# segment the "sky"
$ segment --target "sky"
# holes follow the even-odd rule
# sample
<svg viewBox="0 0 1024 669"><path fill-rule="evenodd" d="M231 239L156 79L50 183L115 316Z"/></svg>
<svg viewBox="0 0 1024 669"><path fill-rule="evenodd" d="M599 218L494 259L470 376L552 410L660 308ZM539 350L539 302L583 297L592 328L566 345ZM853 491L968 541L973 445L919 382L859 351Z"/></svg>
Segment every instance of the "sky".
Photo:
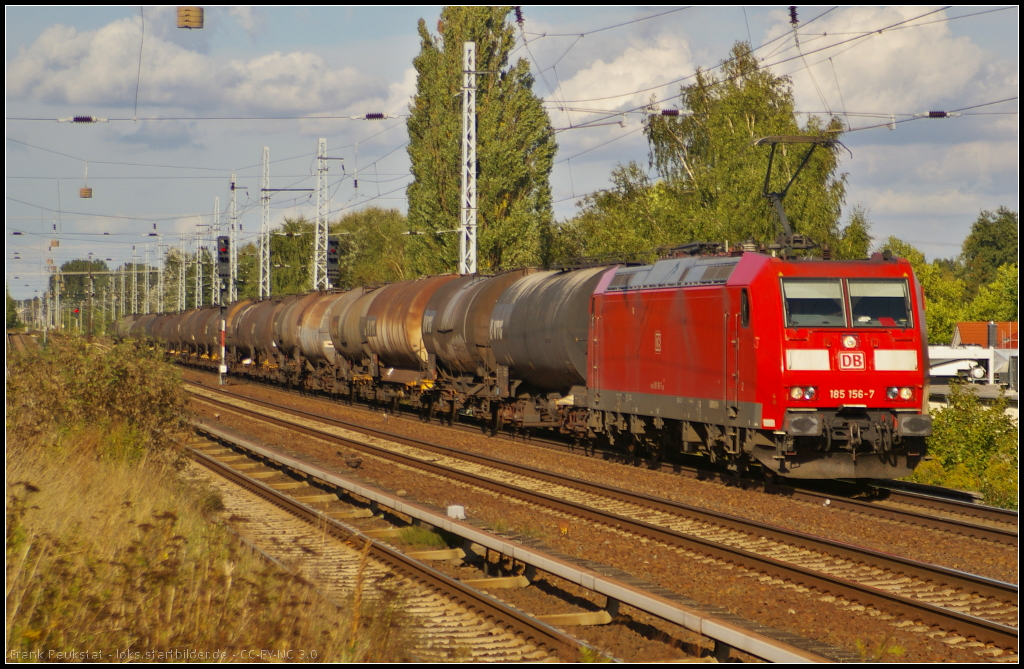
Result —
<svg viewBox="0 0 1024 669"><path fill-rule="evenodd" d="M56 265L91 253L112 268L148 253L151 262L171 247L189 244L198 224L226 229L231 173L236 171L242 242L253 239L260 229L259 190L263 147L270 147L270 188L315 189L317 138L328 139L329 167L330 218L371 206L406 209L405 188L410 180L405 122L416 81L412 61L419 49L417 22L422 18L434 34L441 7L207 7L203 30L178 30L174 7L16 7L6 6L5 279L14 298L25 299L44 293L48 258ZM956 256L980 211L1018 206L1019 10L1015 7L798 7L795 32L787 7L614 7L568 8L524 6L513 59L526 58L557 133L559 149L551 179L556 220L572 218L582 196L609 187L613 167L634 160L648 169L648 147L642 132L646 104L672 109L697 68L715 68L738 40L752 43L765 68L790 77L800 118L837 116L848 126L840 170L848 176L844 219L855 205L866 209L876 243L894 235L914 244L930 258ZM315 218L315 195L307 191L279 191L271 199L271 226L298 215ZM91 125L59 121L76 115L107 119ZM919 119L915 114L957 110L961 116ZM352 119L369 113L386 113L385 120ZM93 188L92 199L79 198L80 188Z"/></svg>

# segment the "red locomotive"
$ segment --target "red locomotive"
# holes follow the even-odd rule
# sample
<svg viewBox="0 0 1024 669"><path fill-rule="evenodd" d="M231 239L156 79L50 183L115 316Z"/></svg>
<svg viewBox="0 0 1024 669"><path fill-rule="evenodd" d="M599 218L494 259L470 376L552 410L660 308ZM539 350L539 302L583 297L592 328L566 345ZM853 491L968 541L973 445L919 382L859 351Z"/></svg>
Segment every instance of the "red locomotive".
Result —
<svg viewBox="0 0 1024 669"><path fill-rule="evenodd" d="M648 441L656 451L666 446L705 451L740 464L755 460L768 470L794 478L885 478L909 475L924 454L924 437L930 435L925 371L927 364L921 291L906 260L884 260L880 254L867 261L786 260L747 252L740 257L688 257L664 260L647 267L619 269L603 278L593 297L586 404L607 432L626 442Z"/></svg>

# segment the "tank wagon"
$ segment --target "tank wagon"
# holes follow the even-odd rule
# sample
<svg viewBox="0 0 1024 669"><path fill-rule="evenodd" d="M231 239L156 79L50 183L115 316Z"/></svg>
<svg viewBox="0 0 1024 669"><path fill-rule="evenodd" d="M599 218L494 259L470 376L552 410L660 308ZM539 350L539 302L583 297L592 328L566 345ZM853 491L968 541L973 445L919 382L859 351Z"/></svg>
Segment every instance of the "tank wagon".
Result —
<svg viewBox="0 0 1024 669"><path fill-rule="evenodd" d="M908 475L924 455L932 420L927 413L927 354L922 291L907 261L874 255L870 260L783 259L751 251L692 256L686 249L648 266L616 265L552 271L520 270L495 275L439 276L375 287L235 303L225 308L227 363L231 372L348 398L396 406L402 401L449 422L464 414L486 421L493 431L551 429L588 443L601 441L642 457L662 458L676 452L701 452L741 470L756 462L768 473L794 478L890 478ZM158 340L188 364L218 367L220 311L215 307L166 316L127 317L118 327L118 335Z"/></svg>

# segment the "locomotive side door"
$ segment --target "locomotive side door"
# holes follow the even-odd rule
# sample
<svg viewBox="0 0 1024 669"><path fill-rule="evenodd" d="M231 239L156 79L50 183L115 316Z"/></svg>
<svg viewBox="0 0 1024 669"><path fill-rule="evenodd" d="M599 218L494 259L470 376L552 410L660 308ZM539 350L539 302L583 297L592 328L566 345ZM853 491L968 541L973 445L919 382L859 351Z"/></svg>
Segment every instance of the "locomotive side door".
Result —
<svg viewBox="0 0 1024 669"><path fill-rule="evenodd" d="M731 410L731 415L738 415L740 400L746 396L746 385L753 382L752 374L755 367L754 334L751 325L751 312L752 308L748 287L739 287L730 291L729 307L724 317L726 321L725 326L726 349L725 358L725 394L726 404Z"/></svg>
<svg viewBox="0 0 1024 669"><path fill-rule="evenodd" d="M588 360L589 366L588 385L596 398L600 398L600 371L599 362L601 358L601 348L603 344L602 327L600 316L601 305L603 296L591 295L591 323L589 337L589 351Z"/></svg>
<svg viewBox="0 0 1024 669"><path fill-rule="evenodd" d="M738 388L739 370L738 363L739 341L739 331L738 312L733 294L728 296L723 316L723 328L724 338L722 368L723 372L723 393L726 408L730 417L736 417L738 409Z"/></svg>

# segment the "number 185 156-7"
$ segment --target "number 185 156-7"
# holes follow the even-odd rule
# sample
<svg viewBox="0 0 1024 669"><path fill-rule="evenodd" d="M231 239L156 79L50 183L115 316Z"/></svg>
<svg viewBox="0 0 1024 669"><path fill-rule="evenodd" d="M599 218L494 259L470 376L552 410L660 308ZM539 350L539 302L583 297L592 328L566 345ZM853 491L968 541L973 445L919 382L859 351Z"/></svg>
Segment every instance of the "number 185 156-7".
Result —
<svg viewBox="0 0 1024 669"><path fill-rule="evenodd" d="M872 389L867 390L859 389L834 389L829 391L831 399L869 399L873 398L875 391Z"/></svg>

